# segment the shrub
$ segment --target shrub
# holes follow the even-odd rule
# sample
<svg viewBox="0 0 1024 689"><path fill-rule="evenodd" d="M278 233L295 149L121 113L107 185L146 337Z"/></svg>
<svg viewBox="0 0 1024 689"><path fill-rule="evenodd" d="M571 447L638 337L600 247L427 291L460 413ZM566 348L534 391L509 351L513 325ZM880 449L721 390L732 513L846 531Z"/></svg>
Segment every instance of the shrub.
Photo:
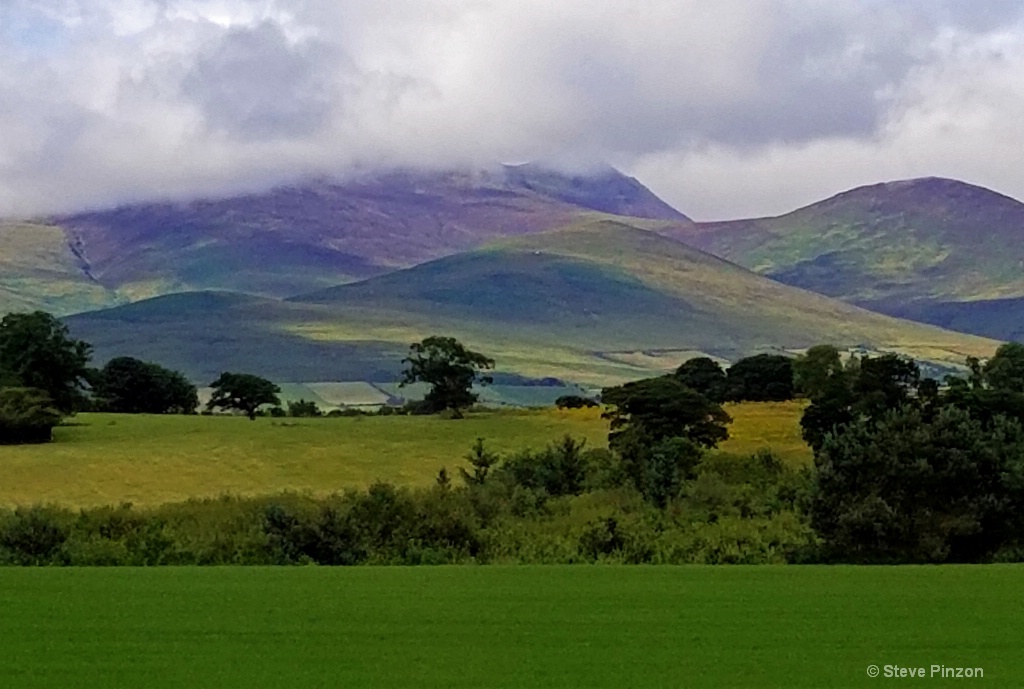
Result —
<svg viewBox="0 0 1024 689"><path fill-rule="evenodd" d="M31 388L0 388L0 444L46 443L52 440L52 429L61 422L62 415L54 406L48 394L42 390Z"/></svg>
<svg viewBox="0 0 1024 689"><path fill-rule="evenodd" d="M599 403L595 400L577 395L565 395L558 397L555 401L556 407L560 409L568 409L591 408L598 407Z"/></svg>

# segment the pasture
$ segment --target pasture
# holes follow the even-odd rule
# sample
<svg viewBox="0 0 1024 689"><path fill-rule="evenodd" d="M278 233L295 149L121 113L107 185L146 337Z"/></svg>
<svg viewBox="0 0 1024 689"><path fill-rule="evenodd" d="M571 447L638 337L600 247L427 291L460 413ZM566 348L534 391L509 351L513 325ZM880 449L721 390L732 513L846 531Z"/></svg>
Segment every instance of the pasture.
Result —
<svg viewBox="0 0 1024 689"><path fill-rule="evenodd" d="M76 508L130 502L141 507L226 494L249 496L290 491L324 494L348 488L365 487L377 479L410 486L429 485L443 465L454 471L478 436L493 450L504 453L526 448L538 449L566 434L585 439L590 447L606 447L608 426L598 410L543 410L486 411L460 420L406 416L293 419L260 418L253 422L244 418L220 416L144 416L81 414L55 430L55 442L47 445L0 447L0 506L52 503ZM810 455L799 434L800 403L726 405L734 420L730 430L732 438L721 446L721 451L746 455L766 446L790 463L808 462Z"/></svg>
<svg viewBox="0 0 1024 689"><path fill-rule="evenodd" d="M867 676L868 665L981 667L985 678L966 682L995 688L1024 684L1024 658L1011 631L1024 622L1020 566L981 567L571 567L0 569L0 682L9 687L218 687L224 689L270 687L575 687L620 689L624 687L872 687L888 681ZM955 680L931 678L925 684L943 686Z"/></svg>

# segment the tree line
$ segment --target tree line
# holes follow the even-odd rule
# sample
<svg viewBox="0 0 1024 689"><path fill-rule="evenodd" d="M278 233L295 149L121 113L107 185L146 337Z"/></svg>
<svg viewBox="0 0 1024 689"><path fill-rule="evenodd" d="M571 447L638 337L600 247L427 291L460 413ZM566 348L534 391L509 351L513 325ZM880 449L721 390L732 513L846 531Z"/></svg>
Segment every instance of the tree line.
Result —
<svg viewBox="0 0 1024 689"><path fill-rule="evenodd" d="M66 416L82 410L134 414L194 414L200 406L197 388L182 373L132 357L116 357L100 368L90 367L92 346L70 336L67 327L49 313L39 312L7 314L0 322L0 444L47 442L52 439L52 429ZM488 384L491 380L485 371L495 366L492 359L469 349L453 338L434 336L412 345L404 362L402 385L425 381L431 387L423 400L406 405L409 413L446 413L457 418L479 398L472 390L474 384ZM282 410L279 385L251 373L225 372L209 384L213 393L205 408L235 411L255 419L261 408L270 407L272 415L319 416L322 412L309 400L292 401Z"/></svg>

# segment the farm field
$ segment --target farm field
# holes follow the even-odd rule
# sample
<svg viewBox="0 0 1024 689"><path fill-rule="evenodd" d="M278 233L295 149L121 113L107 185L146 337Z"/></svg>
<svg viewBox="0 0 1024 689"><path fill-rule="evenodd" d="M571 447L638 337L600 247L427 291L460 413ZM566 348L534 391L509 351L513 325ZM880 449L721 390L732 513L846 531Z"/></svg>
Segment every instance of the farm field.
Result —
<svg viewBox="0 0 1024 689"><path fill-rule="evenodd" d="M1024 622L1020 566L979 567L566 567L21 569L0 569L0 682L11 687L313 687L746 687L870 687L887 681L868 677L868 665L982 667L981 686L1008 687L1024 684L1024 659L1010 631ZM927 684L943 686L955 680L931 678Z"/></svg>
<svg viewBox="0 0 1024 689"><path fill-rule="evenodd" d="M143 416L83 414L56 430L54 444L0 448L0 506L52 503L76 508L129 502L145 506L225 494L256 495L292 490L322 494L383 480L407 486L428 485L443 465L454 471L477 437L482 437L494 451L507 452L528 447L538 449L566 434L585 439L590 447L605 447L608 429L598 410L549 410L484 412L456 421L423 416L286 419L203 416ZM734 421L729 431L733 437L721 446L721 451L747 455L767 446L791 463L808 462L810 455L799 434L800 403L746 404L726 406Z"/></svg>

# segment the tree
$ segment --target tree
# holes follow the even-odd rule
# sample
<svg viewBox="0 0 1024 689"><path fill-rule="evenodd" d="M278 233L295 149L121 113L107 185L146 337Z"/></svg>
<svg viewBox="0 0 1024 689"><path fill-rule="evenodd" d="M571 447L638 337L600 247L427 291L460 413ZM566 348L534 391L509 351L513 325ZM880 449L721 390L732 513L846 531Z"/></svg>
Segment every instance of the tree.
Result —
<svg viewBox="0 0 1024 689"><path fill-rule="evenodd" d="M844 427L858 419L879 420L888 412L907 406L922 410L924 402L930 404L930 414L944 403L935 384L922 381L917 364L912 360L893 354L886 354L878 357L853 358L842 371L835 371L823 378L801 420L803 439L817 452L829 434L841 432Z"/></svg>
<svg viewBox="0 0 1024 689"><path fill-rule="evenodd" d="M782 355L762 354L740 359L728 369L726 399L733 401L784 401L792 399L794 395L792 362L790 358Z"/></svg>
<svg viewBox="0 0 1024 689"><path fill-rule="evenodd" d="M244 412L250 420L255 420L257 408L265 404L280 405L280 400L278 396L280 389L277 385L266 379L250 374L224 372L210 385L213 389L213 396L207 404L207 409L211 410L215 408L232 409Z"/></svg>
<svg viewBox="0 0 1024 689"><path fill-rule="evenodd" d="M577 395L564 395L559 397L555 400L555 404L558 409L571 409L592 408L600 406L595 400L585 397Z"/></svg>
<svg viewBox="0 0 1024 689"><path fill-rule="evenodd" d="M815 460L816 469L810 511L812 526L823 541L830 559L855 562L977 562L986 560L1003 547L1018 543L1024 524L1024 430L1018 422L1000 417L988 428L964 410L951 407L942 408L930 422L913 406L886 412L880 419L859 418L839 433L826 438Z"/></svg>
<svg viewBox="0 0 1024 689"><path fill-rule="evenodd" d="M621 433L630 428L639 428L650 441L655 442L674 437L686 438L698 446L712 448L729 437L726 425L732 421L721 406L688 387L671 375L632 382L621 386L607 388L602 391L602 402L613 407L603 415L611 420L609 443L614 449Z"/></svg>
<svg viewBox="0 0 1024 689"><path fill-rule="evenodd" d="M890 353L877 357L861 359L859 371L853 383L853 391L862 412L870 416L876 416L886 411L896 409L909 403L915 398L921 380L920 369L914 360L895 354Z"/></svg>
<svg viewBox="0 0 1024 689"><path fill-rule="evenodd" d="M698 357L686 361L675 370L674 377L688 387L700 393L711 401L720 403L724 401L727 387L727 381L726 374L718 363L707 357Z"/></svg>
<svg viewBox="0 0 1024 689"><path fill-rule="evenodd" d="M409 356L403 360L404 369L401 385L422 382L430 384L431 388L424 400L424 405L431 414L449 409L457 419L461 416L462 410L472 405L479 397L471 391L474 383L489 384L493 381L489 375L480 375L483 370L493 369L495 362L484 355L468 349L454 338L433 336L410 346Z"/></svg>
<svg viewBox="0 0 1024 689"><path fill-rule="evenodd" d="M52 400L45 391L31 388L9 388L0 389L0 445L50 442L52 438L52 429L61 422L62 415L53 404Z"/></svg>
<svg viewBox="0 0 1024 689"><path fill-rule="evenodd" d="M8 314L0 322L0 384L15 387L33 388L45 391L56 409L65 414L72 413L84 399L83 391L86 386L91 346L83 341L72 339L66 326L48 313L39 311L31 313Z"/></svg>
<svg viewBox="0 0 1024 689"><path fill-rule="evenodd" d="M293 417L319 417L324 415L315 402L301 399L297 401L289 401L287 404L287 415Z"/></svg>
<svg viewBox="0 0 1024 689"><path fill-rule="evenodd" d="M832 387L836 385L845 374L838 349L831 345L817 345L808 349L806 353L798 357L792 362L793 380L795 391L813 400L827 395Z"/></svg>
<svg viewBox="0 0 1024 689"><path fill-rule="evenodd" d="M1010 342L1000 346L993 357L982 368L985 382L993 389L1006 390L1024 394L1024 343Z"/></svg>
<svg viewBox="0 0 1024 689"><path fill-rule="evenodd" d="M189 414L194 413L199 404L196 387L180 373L157 365L130 357L118 357L108 362L99 373L94 391L100 407L115 413L144 414L165 414L170 413Z"/></svg>

